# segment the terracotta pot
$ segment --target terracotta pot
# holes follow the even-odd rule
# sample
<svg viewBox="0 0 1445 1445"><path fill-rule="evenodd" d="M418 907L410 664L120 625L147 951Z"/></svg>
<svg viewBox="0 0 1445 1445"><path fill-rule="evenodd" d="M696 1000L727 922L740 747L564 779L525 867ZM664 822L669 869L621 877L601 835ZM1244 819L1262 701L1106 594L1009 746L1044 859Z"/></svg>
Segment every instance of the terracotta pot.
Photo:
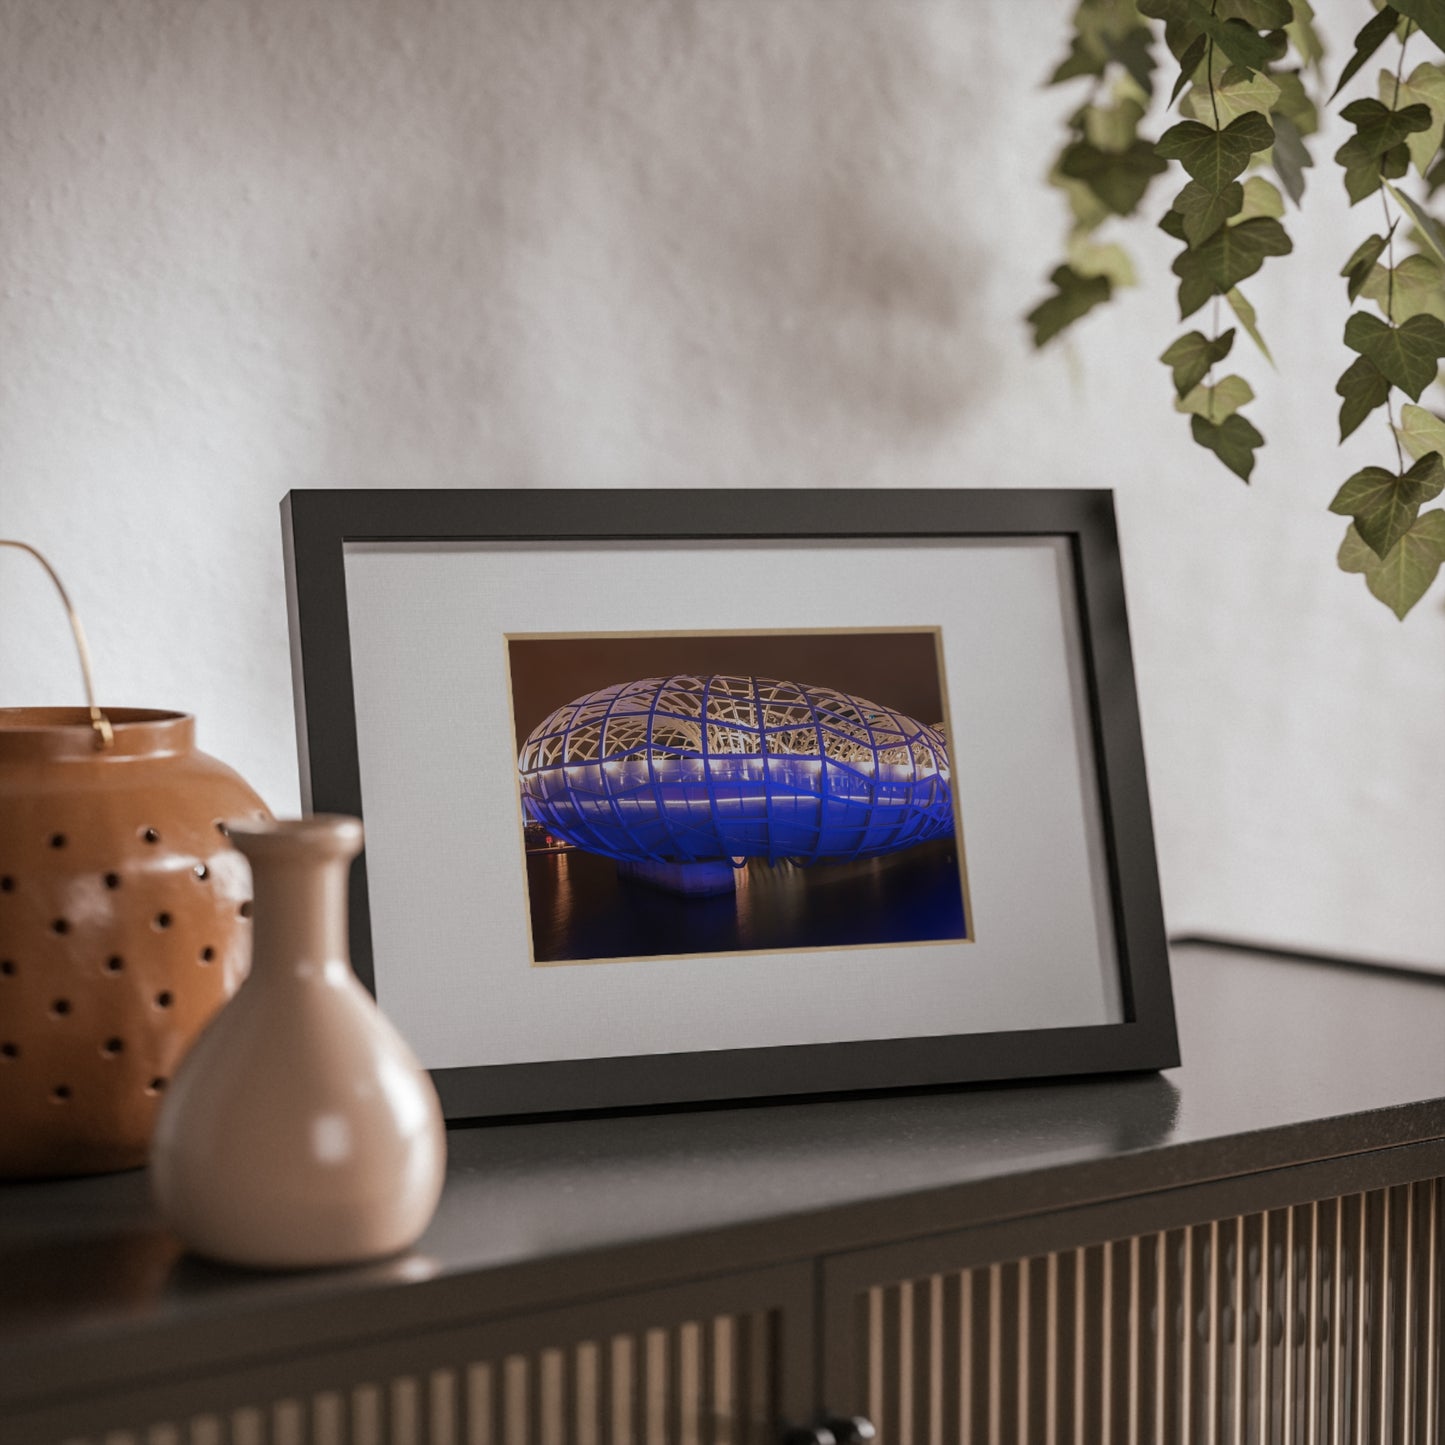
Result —
<svg viewBox="0 0 1445 1445"><path fill-rule="evenodd" d="M246 820L232 823L232 839L251 864L255 891L254 961L248 980L187 1056L163 1105L152 1149L152 1190L166 1220L193 1250L220 1261L255 1267L292 1268L353 1262L392 1254L411 1245L430 1221L443 1185L446 1149L444 1124L432 1081L351 970L345 906L349 865L361 848L361 821L350 817L318 816L286 821Z"/></svg>
<svg viewBox="0 0 1445 1445"><path fill-rule="evenodd" d="M263 802L234 771L194 748L194 718L177 712L110 708L113 744L98 748L92 712L78 708L0 708L0 1147L0 1175L13 1177L101 1172L142 1165L163 1094L192 1041L241 981L249 951L250 882L244 859L231 846L220 821L234 816L269 817Z"/></svg>

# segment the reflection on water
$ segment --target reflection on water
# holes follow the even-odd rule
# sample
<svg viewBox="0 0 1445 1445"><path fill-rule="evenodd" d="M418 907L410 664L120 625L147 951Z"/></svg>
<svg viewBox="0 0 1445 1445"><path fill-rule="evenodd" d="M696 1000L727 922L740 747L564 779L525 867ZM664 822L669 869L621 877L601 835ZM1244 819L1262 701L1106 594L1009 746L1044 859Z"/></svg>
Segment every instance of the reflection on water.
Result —
<svg viewBox="0 0 1445 1445"><path fill-rule="evenodd" d="M735 894L687 899L636 879L621 877L613 860L581 850L528 852L527 862L534 954L538 962L827 947L961 939L966 933L957 852L951 837L874 859L804 867L753 860L738 874Z"/></svg>

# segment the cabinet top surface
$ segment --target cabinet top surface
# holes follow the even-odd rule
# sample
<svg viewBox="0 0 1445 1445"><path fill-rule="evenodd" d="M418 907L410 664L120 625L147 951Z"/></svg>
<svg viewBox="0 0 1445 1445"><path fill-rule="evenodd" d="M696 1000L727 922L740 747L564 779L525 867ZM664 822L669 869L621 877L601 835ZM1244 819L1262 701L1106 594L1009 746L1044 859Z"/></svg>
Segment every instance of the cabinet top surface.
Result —
<svg viewBox="0 0 1445 1445"><path fill-rule="evenodd" d="M1189 944L1173 950L1173 970L1184 1066L1161 1074L452 1128L447 1188L433 1225L409 1256L374 1266L272 1277L229 1270L186 1257L154 1217L142 1171L91 1179L0 1185L0 1382L44 1356L148 1334L297 1309L328 1318L414 1295L460 1311L463 1287L496 1312L525 1302L760 1265L1445 1136L1445 980L1317 964Z"/></svg>

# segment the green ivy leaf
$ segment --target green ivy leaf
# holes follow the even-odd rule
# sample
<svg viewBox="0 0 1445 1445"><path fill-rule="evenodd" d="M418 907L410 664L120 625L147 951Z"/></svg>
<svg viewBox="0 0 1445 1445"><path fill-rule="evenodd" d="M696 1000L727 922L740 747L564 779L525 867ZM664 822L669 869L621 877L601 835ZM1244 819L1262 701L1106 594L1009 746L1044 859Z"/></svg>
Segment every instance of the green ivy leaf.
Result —
<svg viewBox="0 0 1445 1445"><path fill-rule="evenodd" d="M1209 190L1217 192L1243 172L1255 152L1268 149L1274 141L1274 131L1268 120L1253 111L1239 116L1223 129L1216 131L1196 121L1183 121L1166 130L1155 147L1156 154L1166 159L1178 159L1190 177Z"/></svg>
<svg viewBox="0 0 1445 1445"><path fill-rule="evenodd" d="M1361 538L1352 523L1338 553L1338 565L1344 572L1363 573L1370 592L1392 609L1401 621L1428 590L1445 559L1445 510L1438 509L1422 514L1383 560Z"/></svg>
<svg viewBox="0 0 1445 1445"><path fill-rule="evenodd" d="M1353 101L1341 110L1341 117L1356 127L1356 134L1340 148L1335 158L1344 166L1357 158L1366 160L1380 157L1415 133L1428 130L1432 122L1429 106L1414 104L1393 110L1378 100L1366 97Z"/></svg>
<svg viewBox="0 0 1445 1445"><path fill-rule="evenodd" d="M1348 299L1353 302L1365 285L1378 259L1388 244L1388 237L1376 234L1371 236L1359 245L1346 262L1340 273L1348 282Z"/></svg>
<svg viewBox="0 0 1445 1445"><path fill-rule="evenodd" d="M1282 31L1277 41L1260 34L1253 26L1241 19L1220 20L1197 4L1193 8L1204 12L1198 22L1203 30L1233 62L1257 71L1264 69L1283 56L1286 44Z"/></svg>
<svg viewBox="0 0 1445 1445"><path fill-rule="evenodd" d="M1129 0L1081 0L1074 13L1071 47L1068 55L1049 78L1048 84L1058 84L1079 76L1102 76L1108 63L1117 58L1118 52L1131 50L1131 36L1138 34L1148 43L1149 32Z"/></svg>
<svg viewBox="0 0 1445 1445"><path fill-rule="evenodd" d="M1196 246L1221 227L1228 219L1241 211L1244 203L1244 187L1237 181L1228 182L1219 193L1213 193L1196 181L1190 180L1176 198L1174 209L1181 215L1185 238L1189 245Z"/></svg>
<svg viewBox="0 0 1445 1445"><path fill-rule="evenodd" d="M1272 355L1258 328L1256 312L1252 305L1237 288L1231 288L1226 294L1226 299L1237 318L1268 363L1274 367Z"/></svg>
<svg viewBox="0 0 1445 1445"><path fill-rule="evenodd" d="M1315 134L1319 127L1318 110L1305 89L1298 68L1286 71L1274 71L1271 77L1280 90L1280 97L1272 108L1273 114L1287 116L1294 124L1301 135Z"/></svg>
<svg viewBox="0 0 1445 1445"><path fill-rule="evenodd" d="M1187 107L1196 120L1207 123L1212 120L1216 107L1223 125L1243 114L1253 112L1268 116L1280 99L1282 90L1269 75L1240 66L1233 66L1225 72L1221 83L1216 85L1212 103L1207 87L1196 86L1188 98Z"/></svg>
<svg viewBox="0 0 1445 1445"><path fill-rule="evenodd" d="M1375 160L1359 162L1344 168L1344 182L1351 206L1378 191L1383 181L1398 179L1407 173L1409 166L1409 152L1406 144L1402 143Z"/></svg>
<svg viewBox="0 0 1445 1445"><path fill-rule="evenodd" d="M1248 483L1255 461L1255 451L1264 444L1264 436L1249 422L1237 412L1216 425L1197 415L1191 417L1191 431L1198 444L1214 452L1229 469Z"/></svg>
<svg viewBox="0 0 1445 1445"><path fill-rule="evenodd" d="M1424 34L1440 49L1445 50L1445 5L1439 0L1397 0L1394 9L1404 16L1414 21Z"/></svg>
<svg viewBox="0 0 1445 1445"><path fill-rule="evenodd" d="M1183 215L1176 209L1171 209L1162 216L1158 224L1159 228L1167 234L1182 243L1187 244Z"/></svg>
<svg viewBox="0 0 1445 1445"><path fill-rule="evenodd" d="M1287 0L1219 0L1215 13L1222 19L1239 19L1256 28L1270 30L1283 29L1295 19L1294 6Z"/></svg>
<svg viewBox="0 0 1445 1445"><path fill-rule="evenodd" d="M1423 104L1431 114L1431 124L1424 130L1411 134L1406 141L1411 159L1419 174L1425 175L1445 135L1445 69L1431 62L1423 62L1405 79L1398 82L1398 97L1395 74L1383 69L1379 75L1379 92L1382 103L1396 105Z"/></svg>
<svg viewBox="0 0 1445 1445"><path fill-rule="evenodd" d="M1391 268L1376 265L1360 286L1360 293L1377 304L1386 318L1402 322L1416 315L1427 314L1445 321L1445 268L1431 256L1422 253L1407 257L1393 269L1393 285Z"/></svg>
<svg viewBox="0 0 1445 1445"><path fill-rule="evenodd" d="M1025 318L1034 329L1034 347L1039 348L1098 305L1109 300L1114 288L1105 276L1082 276L1067 264L1054 269L1050 279L1057 293L1047 298L1032 310Z"/></svg>
<svg viewBox="0 0 1445 1445"><path fill-rule="evenodd" d="M1359 426L1374 409L1385 404L1389 396L1390 384L1376 366L1364 356L1359 356L1337 380L1335 391L1344 399L1339 413L1340 439L1342 443Z"/></svg>
<svg viewBox="0 0 1445 1445"><path fill-rule="evenodd" d="M1213 295L1226 293L1242 280L1258 271L1267 257L1287 254L1293 250L1291 241L1278 221L1268 217L1258 217L1238 225L1225 227L1213 234L1199 246L1185 251L1176 258L1171 268L1180 279L1178 297L1182 320L1196 311Z"/></svg>
<svg viewBox="0 0 1445 1445"><path fill-rule="evenodd" d="M1165 162L1155 154L1149 142L1141 139L1133 142L1126 150L1119 152L1105 151L1087 141L1077 141L1066 148L1060 157L1059 168L1064 176L1083 181L1098 198L1116 215L1131 215L1137 207L1154 176L1167 169Z"/></svg>
<svg viewBox="0 0 1445 1445"><path fill-rule="evenodd" d="M1445 263L1445 231L1413 198L1386 182L1386 188L1394 198L1409 215L1429 246L1441 261Z"/></svg>
<svg viewBox="0 0 1445 1445"><path fill-rule="evenodd" d="M1296 51L1308 68L1318 68L1324 54L1324 47L1314 26L1314 12L1307 0L1295 0L1295 19L1286 28L1287 34Z"/></svg>
<svg viewBox="0 0 1445 1445"><path fill-rule="evenodd" d="M1413 459L1418 459L1431 452L1438 452L1445 456L1445 421L1420 406L1407 404L1401 409L1401 423L1395 429L1402 444Z"/></svg>
<svg viewBox="0 0 1445 1445"><path fill-rule="evenodd" d="M1198 331L1192 331L1174 341L1158 359L1171 367L1173 383L1177 394L1181 397L1192 392L1207 374L1213 365L1229 354L1236 334L1233 327L1215 338L1208 338Z"/></svg>
<svg viewBox="0 0 1445 1445"><path fill-rule="evenodd" d="M1355 51L1342 72L1335 88L1329 98L1331 102L1392 33L1399 19L1399 12L1390 5L1384 5L1372 19L1365 24L1355 37Z"/></svg>
<svg viewBox="0 0 1445 1445"><path fill-rule="evenodd" d="M1165 21L1165 42L1172 55L1183 65L1184 57L1192 52L1199 38L1205 36L1200 16L1208 14L1190 0L1138 0L1138 14ZM1198 63L1197 59L1187 68L1191 72Z"/></svg>
<svg viewBox="0 0 1445 1445"><path fill-rule="evenodd" d="M1350 103L1341 112L1341 116L1356 127L1356 133L1338 149L1334 158L1345 169L1345 185L1353 205L1379 188L1382 176L1393 180L1404 174L1409 164L1409 152L1405 141L1409 135L1427 130L1432 122L1428 107L1418 104L1391 111L1378 100L1363 98Z"/></svg>
<svg viewBox="0 0 1445 1445"><path fill-rule="evenodd" d="M1116 153L1127 151L1137 138L1138 125L1145 113L1144 107L1133 98L1126 98L1112 106L1087 105L1083 108L1082 118L1086 140L1099 150Z"/></svg>
<svg viewBox="0 0 1445 1445"><path fill-rule="evenodd" d="M1271 35L1261 36L1253 25L1231 12L1229 0L1208 7L1197 0L1139 0L1138 9L1141 14L1165 21L1165 40L1172 54L1180 61L1201 34L1208 36L1231 61L1259 71L1283 57L1288 42L1282 30L1273 26Z"/></svg>
<svg viewBox="0 0 1445 1445"><path fill-rule="evenodd" d="M1137 276L1132 262L1126 251L1116 243L1100 244L1080 238L1070 241L1067 252L1067 262L1082 277L1105 277L1115 287L1137 285Z"/></svg>
<svg viewBox="0 0 1445 1445"><path fill-rule="evenodd" d="M1255 397L1249 382L1237 375L1231 374L1212 386L1197 385L1186 395L1175 400L1174 409L1179 412L1196 415L1217 424L1222 422Z"/></svg>
<svg viewBox="0 0 1445 1445"><path fill-rule="evenodd" d="M1445 357L1445 322L1431 315L1417 315L1395 327L1366 312L1355 312L1347 319L1343 337L1347 346L1369 360L1388 381L1418 401L1423 391L1435 378L1441 357Z"/></svg>
<svg viewBox="0 0 1445 1445"><path fill-rule="evenodd" d="M1180 71L1170 95L1169 104L1172 108L1181 91L1190 83L1191 78L1205 60L1208 47L1208 37L1202 34L1198 34L1179 58Z"/></svg>
<svg viewBox="0 0 1445 1445"><path fill-rule="evenodd" d="M1262 176L1250 176L1243 184L1243 207L1233 219L1235 224L1259 217L1281 219L1284 215L1284 203L1278 189Z"/></svg>
<svg viewBox="0 0 1445 1445"><path fill-rule="evenodd" d="M1383 560L1414 523L1422 505L1438 496L1445 487L1445 463L1438 452L1430 451L1403 474L1398 475L1380 467L1366 467L1349 478L1339 490L1329 506L1332 513L1352 517L1359 537Z"/></svg>
<svg viewBox="0 0 1445 1445"><path fill-rule="evenodd" d="M1048 176L1048 183L1064 194L1073 218L1075 232L1085 234L1095 230L1113 214L1083 182L1062 176L1055 163Z"/></svg>
<svg viewBox="0 0 1445 1445"><path fill-rule="evenodd" d="M1352 523L1348 527L1337 554L1337 564L1340 570L1350 573L1363 573L1372 566L1377 566L1381 560L1363 540Z"/></svg>
<svg viewBox="0 0 1445 1445"><path fill-rule="evenodd" d="M1286 192L1298 207L1301 203L1305 190L1304 170L1313 166L1313 160L1303 141L1300 129L1291 117L1282 113L1274 113L1273 120L1275 138L1271 153L1273 166Z"/></svg>
<svg viewBox="0 0 1445 1445"><path fill-rule="evenodd" d="M1152 49L1153 33L1144 25L1138 25L1117 39L1106 39L1105 43L1110 61L1120 65L1148 97L1153 95L1152 71L1158 66Z"/></svg>
<svg viewBox="0 0 1445 1445"><path fill-rule="evenodd" d="M1064 60L1059 63L1046 82L1050 87L1081 76L1103 76L1109 58L1101 51L1093 49L1081 34L1075 33L1071 38L1070 49Z"/></svg>
<svg viewBox="0 0 1445 1445"><path fill-rule="evenodd" d="M1272 76L1263 72L1255 72L1244 66L1231 66L1224 73L1215 89L1215 98L1222 120L1227 124L1245 113L1256 112L1268 117L1279 103L1282 95L1281 87Z"/></svg>

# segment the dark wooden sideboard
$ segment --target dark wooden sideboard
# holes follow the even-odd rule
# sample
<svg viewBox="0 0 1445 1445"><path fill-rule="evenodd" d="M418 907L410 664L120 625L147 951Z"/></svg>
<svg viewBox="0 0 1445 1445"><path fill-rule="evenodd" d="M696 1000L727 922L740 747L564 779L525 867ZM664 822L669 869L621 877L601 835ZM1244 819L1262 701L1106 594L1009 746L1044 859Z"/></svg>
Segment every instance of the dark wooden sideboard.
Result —
<svg viewBox="0 0 1445 1445"><path fill-rule="evenodd" d="M0 1186L0 1442L8 1445L754 1445L812 1429L825 1413L871 1418L883 1442L1441 1441L1445 1222L1445 981L1187 944L1174 950L1183 1068L1155 1075L453 1129L448 1185L435 1223L412 1255L376 1266L289 1276L245 1275L185 1257L156 1223L141 1175Z"/></svg>

